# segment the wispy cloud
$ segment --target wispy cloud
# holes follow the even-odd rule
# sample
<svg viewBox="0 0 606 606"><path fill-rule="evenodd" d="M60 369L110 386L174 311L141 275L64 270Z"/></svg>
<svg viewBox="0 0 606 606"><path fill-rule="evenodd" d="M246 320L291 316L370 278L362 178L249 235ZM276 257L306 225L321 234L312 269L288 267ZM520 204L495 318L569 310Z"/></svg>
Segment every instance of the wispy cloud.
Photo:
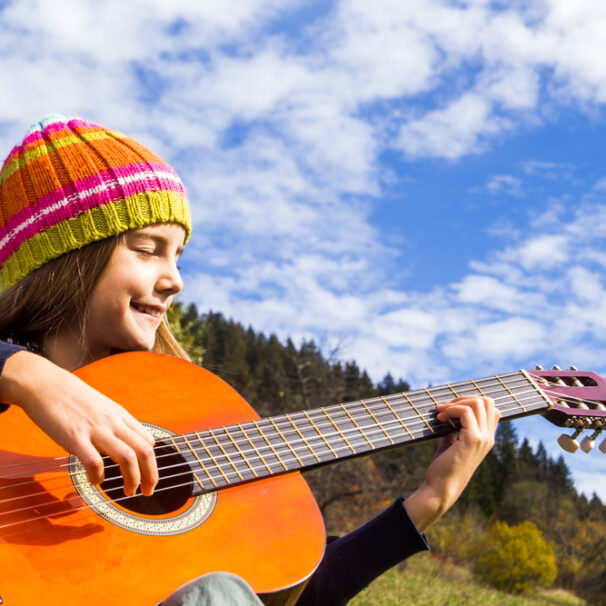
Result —
<svg viewBox="0 0 606 606"><path fill-rule="evenodd" d="M493 195L501 193L514 197L523 197L524 193L521 179L512 175L493 175L487 182L484 188L476 189L475 192L481 192L483 191Z"/></svg>

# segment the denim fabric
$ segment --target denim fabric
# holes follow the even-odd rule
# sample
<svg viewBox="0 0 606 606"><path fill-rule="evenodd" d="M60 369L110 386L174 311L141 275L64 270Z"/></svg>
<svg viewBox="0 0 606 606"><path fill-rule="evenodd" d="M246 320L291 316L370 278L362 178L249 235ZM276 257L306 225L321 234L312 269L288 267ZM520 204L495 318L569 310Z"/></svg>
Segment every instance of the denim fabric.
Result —
<svg viewBox="0 0 606 606"><path fill-rule="evenodd" d="M239 577L230 573L222 572L216 572L204 575L182 586L158 606L264 606L260 600L246 582Z"/></svg>

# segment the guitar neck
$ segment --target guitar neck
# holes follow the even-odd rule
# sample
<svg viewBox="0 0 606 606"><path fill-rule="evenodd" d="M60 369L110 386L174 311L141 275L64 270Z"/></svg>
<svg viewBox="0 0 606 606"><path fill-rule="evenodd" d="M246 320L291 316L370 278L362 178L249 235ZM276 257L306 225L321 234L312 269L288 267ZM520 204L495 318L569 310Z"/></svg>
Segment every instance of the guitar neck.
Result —
<svg viewBox="0 0 606 606"><path fill-rule="evenodd" d="M490 396L501 413L501 420L536 414L551 408L552 403L526 372L519 371L478 380L377 397L324 407L175 436L169 440L187 461L194 475L194 495L249 481L292 471L308 469L340 460L443 436L458 430L458 423L437 421L435 403L448 401L458 396Z"/></svg>

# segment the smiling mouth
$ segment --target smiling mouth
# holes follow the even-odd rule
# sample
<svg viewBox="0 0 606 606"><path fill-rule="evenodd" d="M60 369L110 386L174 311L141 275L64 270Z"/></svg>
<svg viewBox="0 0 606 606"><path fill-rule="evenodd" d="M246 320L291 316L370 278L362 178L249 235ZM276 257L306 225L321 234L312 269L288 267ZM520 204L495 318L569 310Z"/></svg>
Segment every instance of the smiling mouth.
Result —
<svg viewBox="0 0 606 606"><path fill-rule="evenodd" d="M157 308L141 305L131 301L130 306L137 311L151 316L155 318L160 319L162 315L162 311Z"/></svg>

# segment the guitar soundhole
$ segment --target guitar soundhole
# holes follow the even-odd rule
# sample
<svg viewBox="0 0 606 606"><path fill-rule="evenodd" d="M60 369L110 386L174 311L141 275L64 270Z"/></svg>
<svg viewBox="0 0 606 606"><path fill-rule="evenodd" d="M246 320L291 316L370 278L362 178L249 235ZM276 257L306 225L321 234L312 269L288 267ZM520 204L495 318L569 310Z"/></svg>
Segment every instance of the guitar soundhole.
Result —
<svg viewBox="0 0 606 606"><path fill-rule="evenodd" d="M115 501L122 507L137 513L150 516L167 514L178 510L183 507L192 496L192 488L193 478L190 468L183 458L172 446L160 441L156 443L156 455L160 478L152 496L143 496L138 488L136 495L128 498L123 491L123 480L119 467L109 457L105 457L105 480L99 487L111 501Z"/></svg>

